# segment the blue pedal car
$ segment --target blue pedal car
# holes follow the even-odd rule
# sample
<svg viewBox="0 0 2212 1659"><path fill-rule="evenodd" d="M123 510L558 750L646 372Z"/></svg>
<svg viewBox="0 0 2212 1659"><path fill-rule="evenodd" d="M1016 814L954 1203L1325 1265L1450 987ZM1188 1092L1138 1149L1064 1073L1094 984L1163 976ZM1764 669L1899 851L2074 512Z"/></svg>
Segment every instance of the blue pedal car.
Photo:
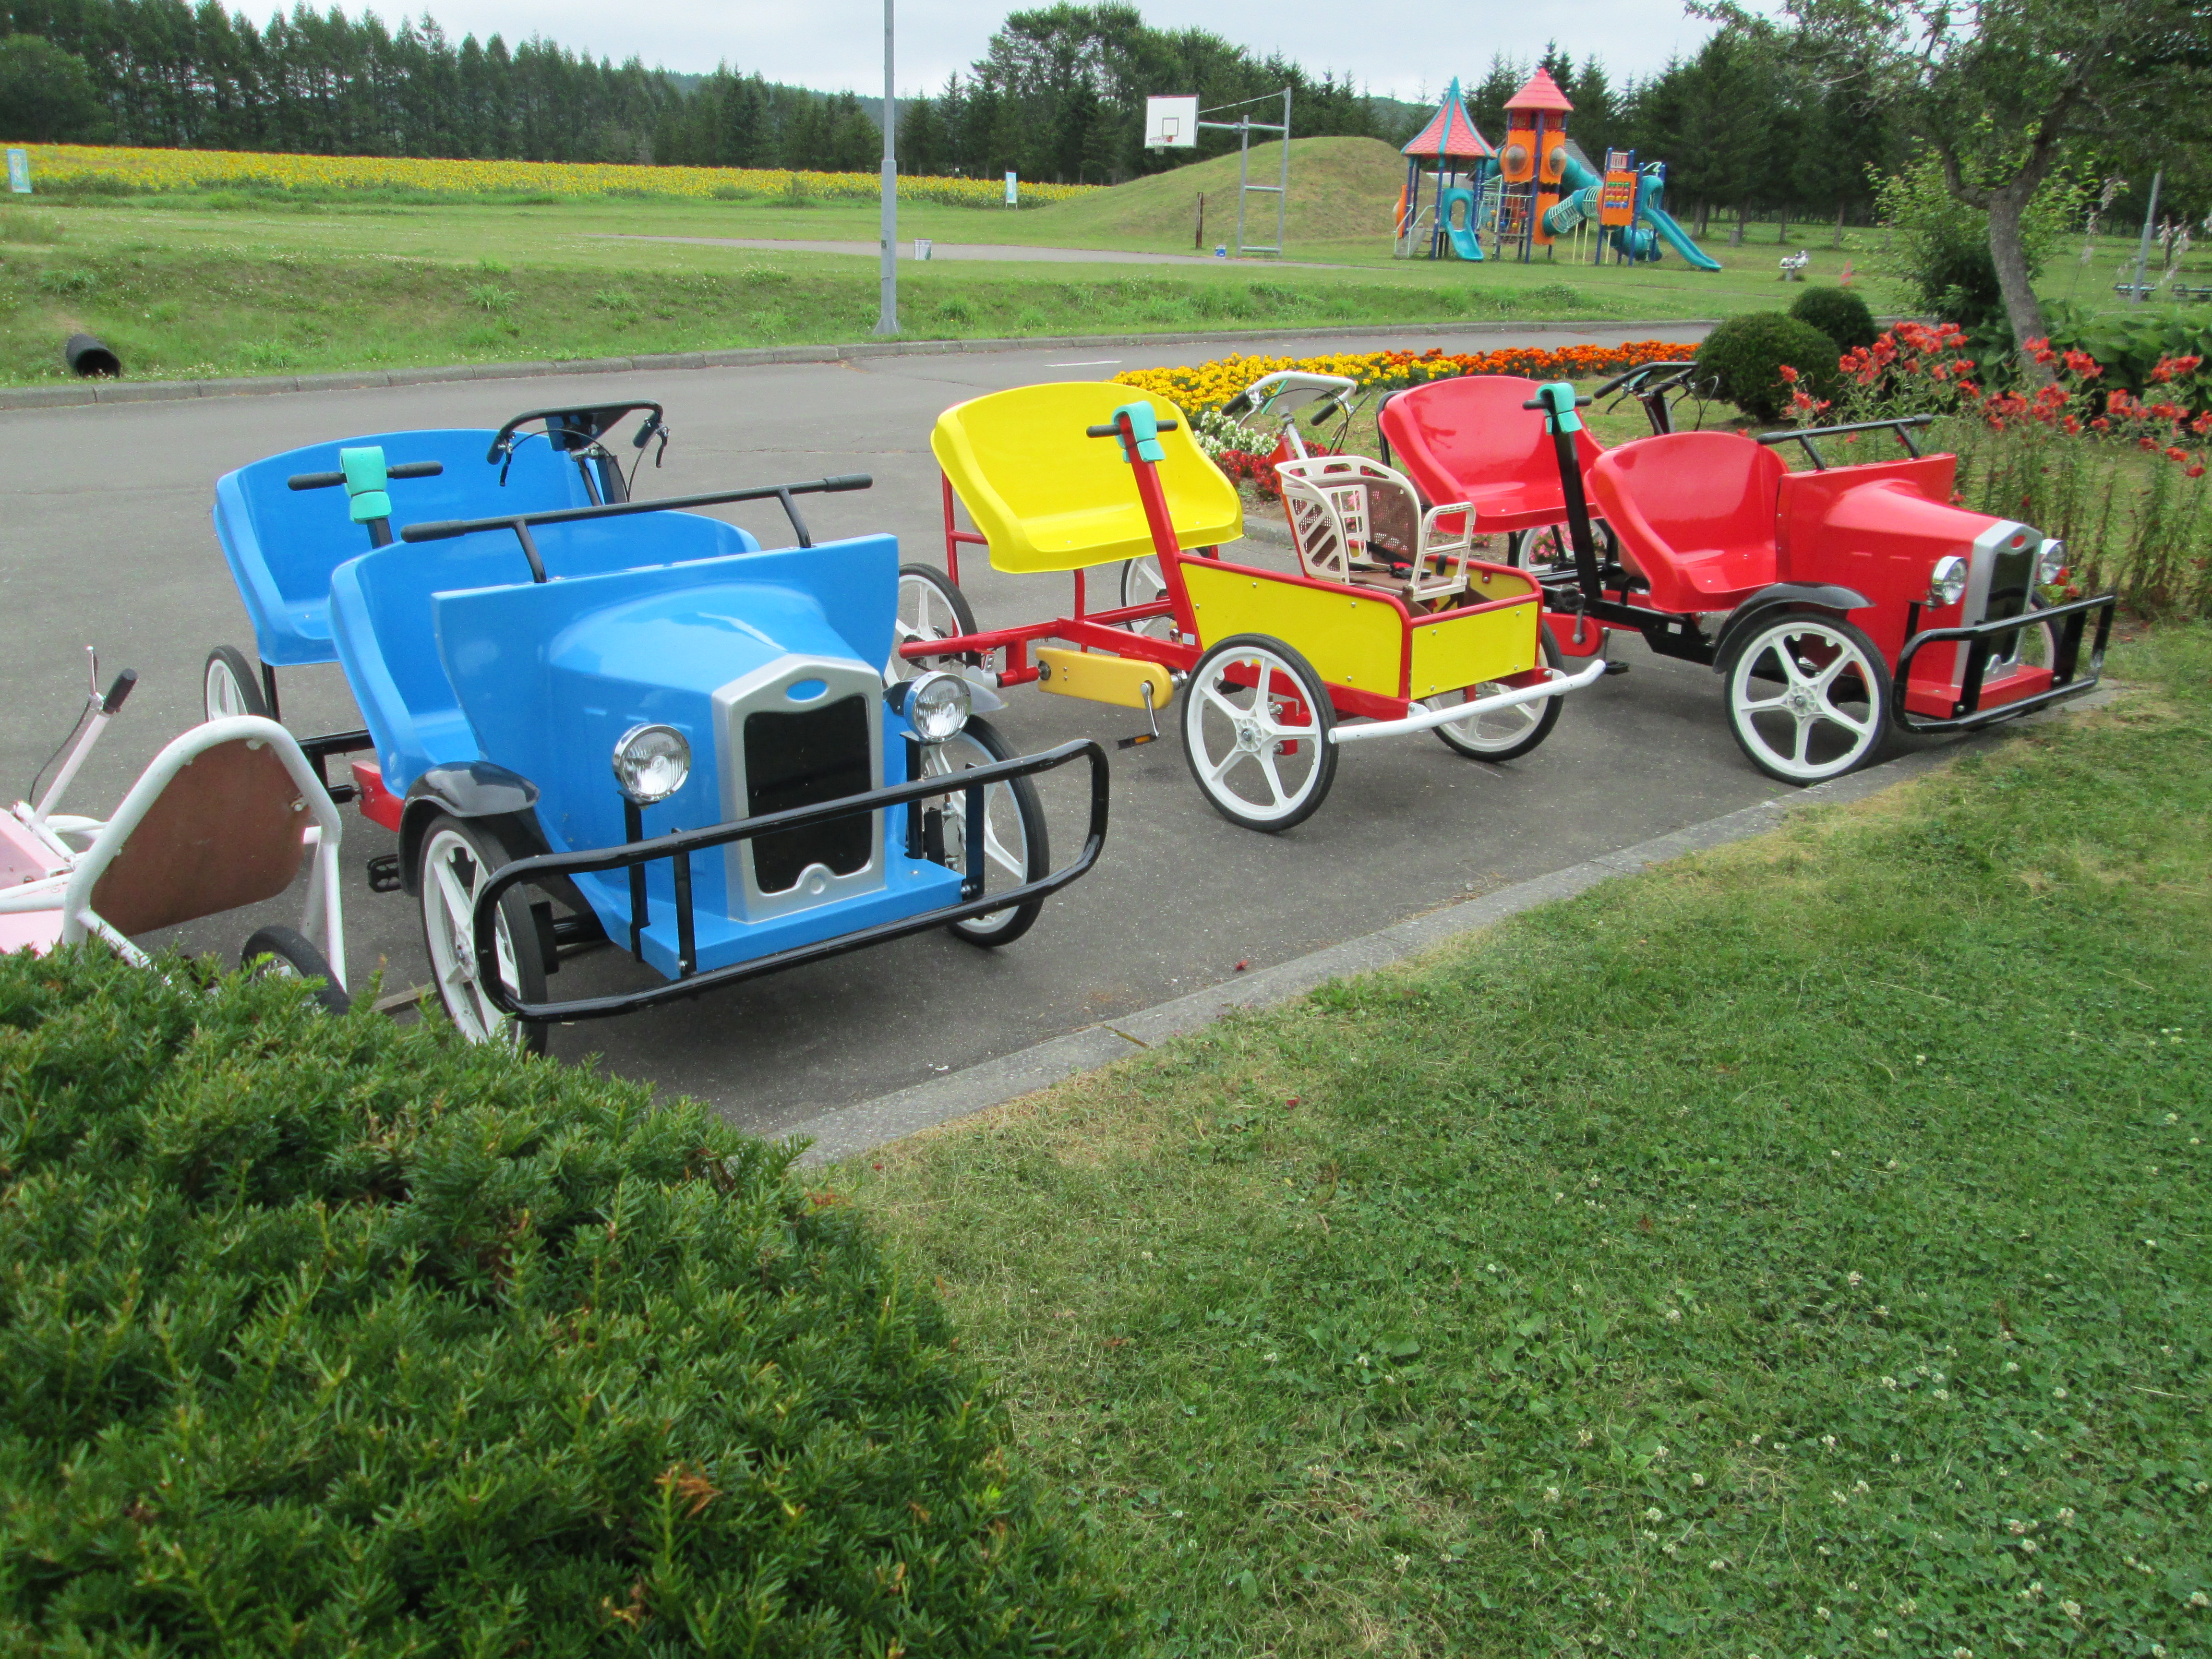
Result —
<svg viewBox="0 0 2212 1659"><path fill-rule="evenodd" d="M362 812L399 834L400 852L371 878L416 897L441 1000L467 1036L542 1050L549 1023L613 1015L941 926L980 945L1007 945L1029 930L1047 896L1087 872L1102 848L1107 814L1106 755L1087 741L1023 757L974 709L992 694L950 672L888 683L897 588L897 543L887 534L814 544L795 498L870 486L858 475L647 502L613 499L410 523L391 537L394 495L413 520L412 490L437 491L448 475L386 465L381 445L344 446L335 476L290 473L300 451L229 475L217 495L253 507L280 489L319 504L363 549L328 572L328 640L362 711L376 763L354 765ZM1080 760L1089 763L1089 823L1080 855L1054 870L1035 775ZM565 958L604 942L619 945L664 978L643 988L552 1000L545 983ZM748 532L686 509L756 499L781 503L799 544L765 551ZM227 549L234 569L270 565L247 514ZM350 511L307 491L343 483Z"/></svg>

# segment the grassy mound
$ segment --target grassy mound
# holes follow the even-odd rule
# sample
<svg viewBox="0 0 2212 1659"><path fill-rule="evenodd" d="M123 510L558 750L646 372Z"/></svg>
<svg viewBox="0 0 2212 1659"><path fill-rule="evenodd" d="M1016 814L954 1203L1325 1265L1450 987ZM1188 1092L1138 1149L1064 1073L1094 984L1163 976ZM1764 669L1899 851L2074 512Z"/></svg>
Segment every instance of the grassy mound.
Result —
<svg viewBox="0 0 2212 1659"><path fill-rule="evenodd" d="M328 1019L295 984L227 982L211 994L88 951L51 960L0 956L0 1650L186 1654L1074 1654L1110 1645L1115 1616L1007 1463L1005 1425L928 1291L886 1268L851 1211L786 1180L789 1153L744 1139L694 1105L653 1109L645 1090L400 1030L371 1013Z"/></svg>
<svg viewBox="0 0 2212 1659"><path fill-rule="evenodd" d="M1206 196L1205 252L1218 244L1235 245L1239 158L1232 153L1040 210L1032 223L1050 228L1052 240L1073 247L1102 238L1139 243L1166 251L1192 251L1198 195ZM1290 258L1317 243L1370 242L1387 251L1395 202L1405 181L1405 160L1393 146L1369 137L1322 137L1292 140L1286 234ZM1254 196L1249 205L1247 242L1273 242L1275 210L1272 196ZM1273 185L1279 179L1281 146L1255 144L1250 155L1250 180Z"/></svg>

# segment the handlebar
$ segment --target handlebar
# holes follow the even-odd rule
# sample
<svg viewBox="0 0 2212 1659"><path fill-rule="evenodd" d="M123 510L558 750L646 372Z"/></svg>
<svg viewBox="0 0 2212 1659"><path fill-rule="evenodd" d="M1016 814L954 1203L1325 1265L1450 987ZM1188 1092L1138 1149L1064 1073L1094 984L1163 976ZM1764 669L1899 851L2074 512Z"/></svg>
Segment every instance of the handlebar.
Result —
<svg viewBox="0 0 2212 1659"><path fill-rule="evenodd" d="M139 677L136 669L125 669L120 672L106 694L100 704L100 713L112 717L119 711L135 687Z"/></svg>
<svg viewBox="0 0 2212 1659"><path fill-rule="evenodd" d="M1541 412L1549 412L1550 405L1540 398L1524 402L1521 407L1525 410ZM1573 402L1576 408L1588 407L1594 401L1590 396L1577 396Z"/></svg>
<svg viewBox="0 0 2212 1659"><path fill-rule="evenodd" d="M294 474L288 480L288 488L294 491L306 491L340 486L345 483L345 475L341 471ZM441 476L444 469L441 462L427 461L390 465L386 471L386 478L410 478Z"/></svg>
<svg viewBox="0 0 2212 1659"><path fill-rule="evenodd" d="M1592 394L1593 398L1602 398L1645 376L1668 370L1678 371L1678 378L1695 368L1694 361L1647 362L1629 369L1601 385ZM1638 386L1632 389L1639 392L1646 388Z"/></svg>
<svg viewBox="0 0 2212 1659"><path fill-rule="evenodd" d="M664 425L664 407L656 402L641 400L605 405L535 410L512 417L498 430L486 456L488 463L497 463L512 446L515 432L532 421L546 421L548 438L557 449L578 450L595 442L629 413L644 411L647 416L632 439L632 447L641 450Z"/></svg>
<svg viewBox="0 0 2212 1659"><path fill-rule="evenodd" d="M1118 437L1120 429L1116 424L1110 422L1086 428L1085 435L1093 438ZM1157 422L1155 429L1158 431L1170 431L1178 429L1179 423L1172 421L1161 420Z"/></svg>

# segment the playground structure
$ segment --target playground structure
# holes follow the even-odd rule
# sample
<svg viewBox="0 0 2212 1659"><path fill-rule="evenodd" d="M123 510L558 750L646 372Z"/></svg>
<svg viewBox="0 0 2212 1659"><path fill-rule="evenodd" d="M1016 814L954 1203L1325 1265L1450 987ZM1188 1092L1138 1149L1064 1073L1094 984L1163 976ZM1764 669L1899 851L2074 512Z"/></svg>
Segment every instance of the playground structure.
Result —
<svg viewBox="0 0 2212 1659"><path fill-rule="evenodd" d="M1671 248L1695 270L1718 270L1721 264L1703 251L1662 205L1667 167L1662 161L1638 164L1635 151L1608 150L1602 170L1593 166L1565 131L1572 105L1547 71L1540 68L1507 105L1508 130L1503 147L1492 148L1471 122L1456 78L1450 84L1433 119L1402 148L1409 165L1396 221L1396 253L1414 258L1425 240L1427 258L1453 257L1473 262L1512 256L1528 264L1540 246L1547 251L1571 238L1577 258L1589 232L1589 262L1646 263ZM1425 210L1421 200L1425 179L1434 172L1434 204Z"/></svg>

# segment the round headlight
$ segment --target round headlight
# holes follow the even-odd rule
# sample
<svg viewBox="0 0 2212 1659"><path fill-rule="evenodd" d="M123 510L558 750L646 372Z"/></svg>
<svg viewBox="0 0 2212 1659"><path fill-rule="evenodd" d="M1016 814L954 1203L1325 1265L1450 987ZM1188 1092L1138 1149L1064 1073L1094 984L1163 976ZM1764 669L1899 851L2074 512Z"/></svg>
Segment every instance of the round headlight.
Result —
<svg viewBox="0 0 2212 1659"><path fill-rule="evenodd" d="M963 677L948 672L936 672L923 675L913 683L907 699L907 711L916 734L926 742L942 742L957 734L964 726L969 716L972 701L969 685Z"/></svg>
<svg viewBox="0 0 2212 1659"><path fill-rule="evenodd" d="M1958 604L1966 592L1969 570L1968 561L1962 556L1953 555L1940 558L1932 568L1928 601L1932 607L1943 608Z"/></svg>
<svg viewBox="0 0 2212 1659"><path fill-rule="evenodd" d="M2060 581L2065 574L2067 550L2064 542L2057 538L2046 538L2042 544L2037 564L2037 580L2039 585L2049 586Z"/></svg>
<svg viewBox="0 0 2212 1659"><path fill-rule="evenodd" d="M625 732L615 746L611 761L615 777L624 795L641 807L659 803L676 793L687 780L692 759L689 744L680 732L664 725L640 725Z"/></svg>

